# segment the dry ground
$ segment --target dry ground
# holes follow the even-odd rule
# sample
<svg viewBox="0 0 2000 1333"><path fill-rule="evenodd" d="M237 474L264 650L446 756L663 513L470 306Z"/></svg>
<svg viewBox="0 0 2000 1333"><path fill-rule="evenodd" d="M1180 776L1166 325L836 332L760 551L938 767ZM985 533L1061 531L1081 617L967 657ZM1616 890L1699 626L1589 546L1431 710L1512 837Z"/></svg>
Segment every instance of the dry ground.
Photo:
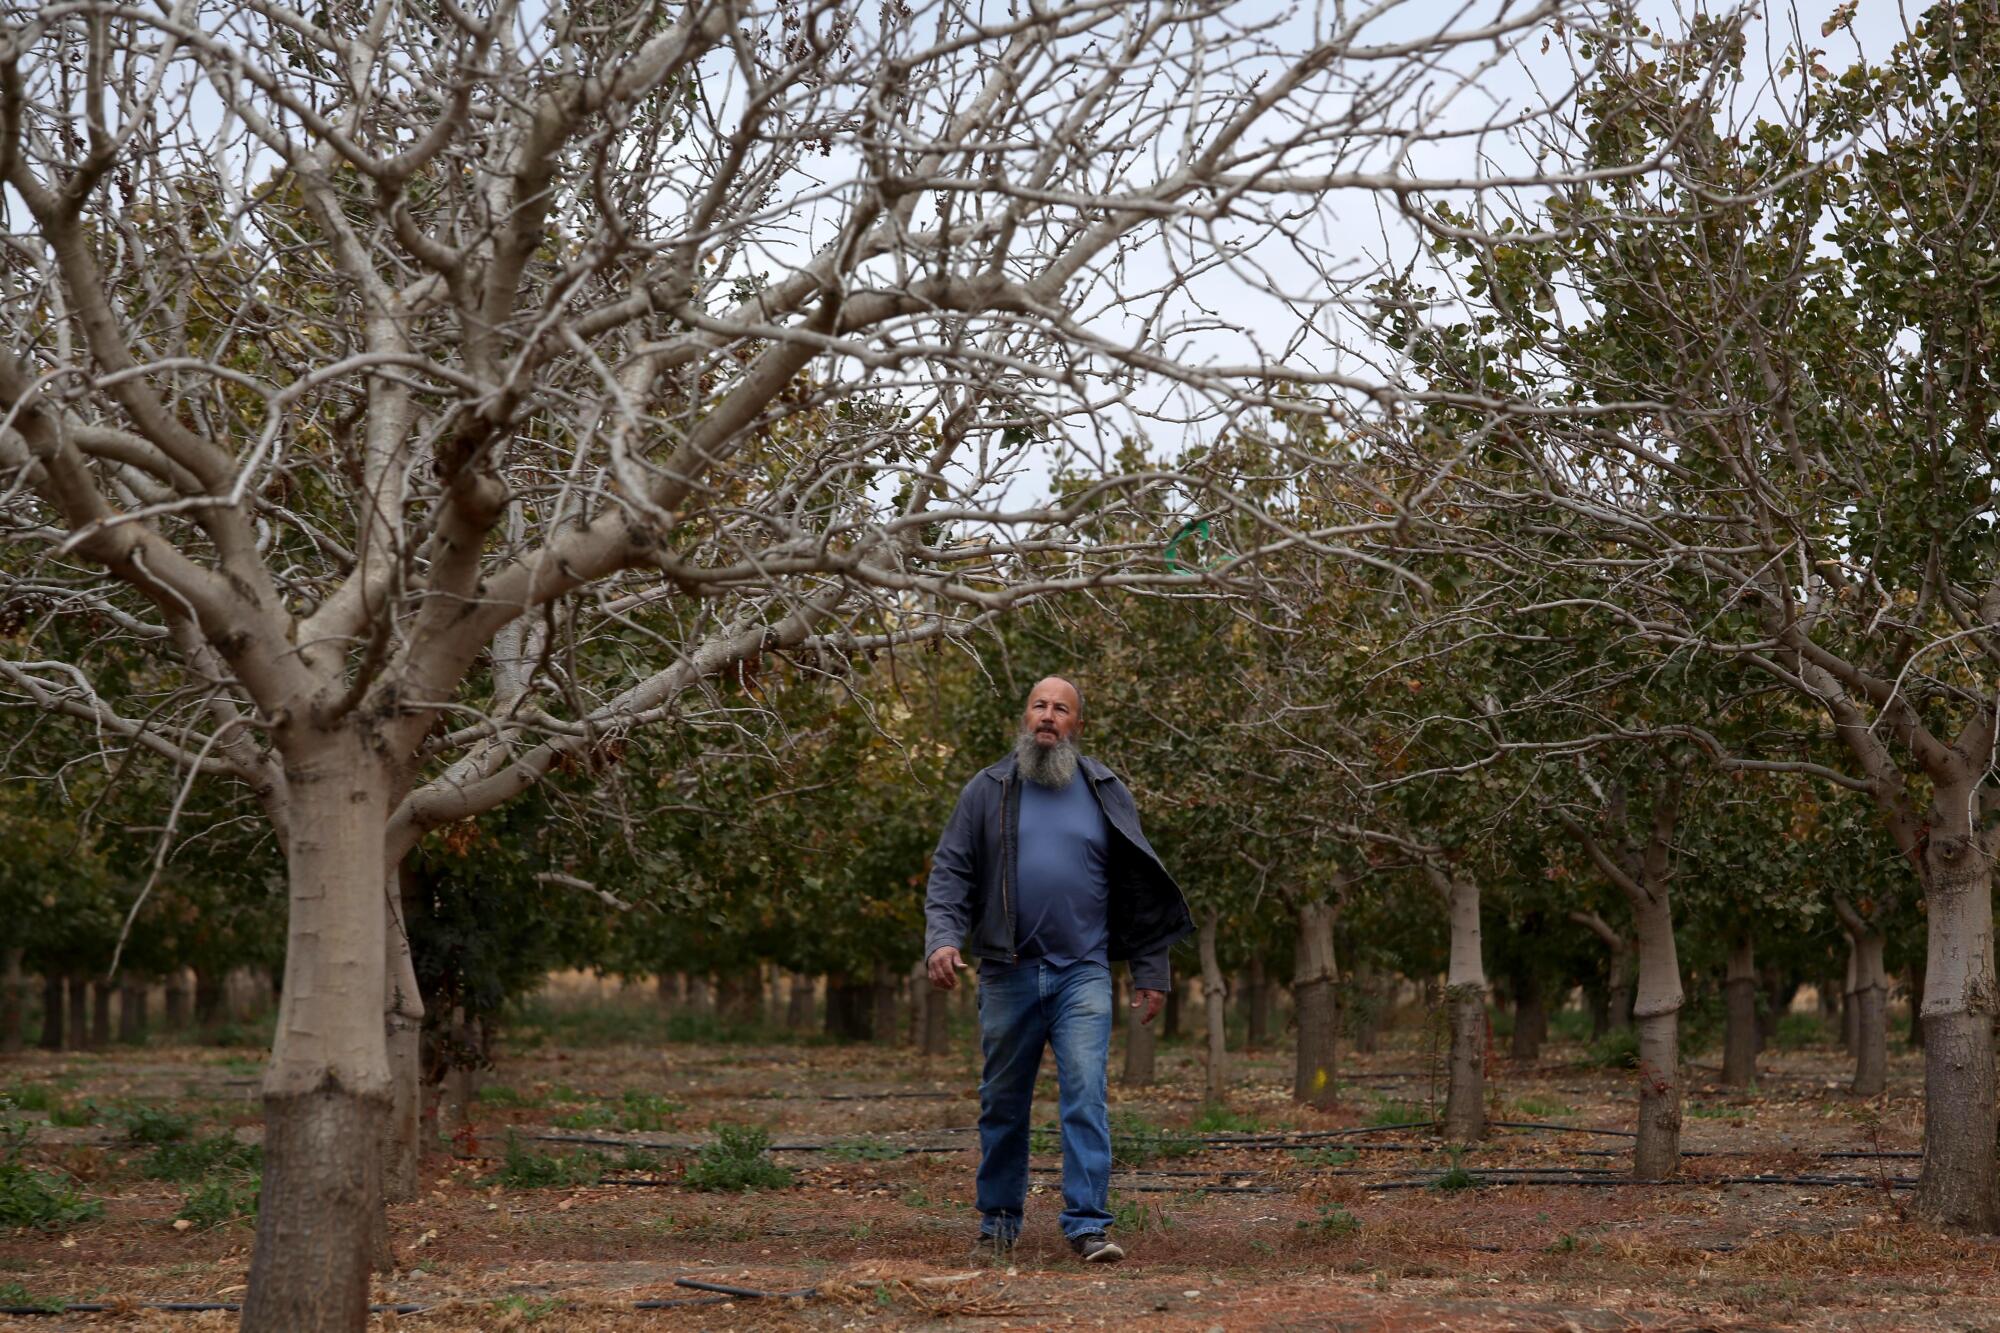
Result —
<svg viewBox="0 0 2000 1333"><path fill-rule="evenodd" d="M1422 1132L1398 1131L1311 1142L1311 1151L1165 1143L1113 1185L1131 1261L1108 1270L1077 1265L1059 1241L1054 1170L1038 1171L1024 1246L1006 1269L971 1264L971 1135L977 1078L969 1052L926 1063L904 1049L790 1045L653 1044L587 1048L566 1040L513 1050L492 1074L474 1134L428 1159L425 1197L390 1214L400 1268L378 1280L378 1299L430 1307L377 1324L411 1330L845 1327L1503 1329L2000 1329L1999 1243L1939 1234L1904 1217L1906 1158L1825 1158L1824 1152L1915 1149L1920 1139L1916 1058L1894 1058L1891 1095L1863 1105L1842 1091L1844 1060L1835 1049L1767 1054L1755 1093L1730 1094L1693 1070L1684 1145L1696 1152L1678 1185L1537 1184L1534 1170L1617 1172L1630 1142L1615 1136L1502 1130L1458 1163L1495 1184L1449 1191L1420 1183L1452 1164ZM0 1233L0 1291L68 1301L234 1300L243 1292L251 1233L245 1224L174 1226L187 1186L145 1180L108 1115L96 1125L39 1129L28 1154L78 1175L104 1215L64 1234ZM27 1056L0 1063L0 1088L55 1084L66 1105L160 1104L256 1137L254 1052L156 1047L97 1055ZM796 1173L792 1186L740 1194L699 1193L679 1183L686 1153L608 1150L610 1184L516 1189L496 1181L510 1128L518 1151L588 1152L527 1134L692 1144L716 1122L767 1125L778 1144L836 1144L835 1151L777 1153ZM1326 1115L1292 1107L1283 1053L1236 1059L1229 1111L1257 1130L1319 1131L1408 1118L1432 1096L1430 1055L1413 1034L1341 1069L1342 1106ZM1493 1062L1495 1118L1621 1130L1633 1125L1629 1077L1582 1064L1578 1047L1554 1045L1534 1069ZM1159 1088L1114 1091L1114 1111L1181 1134L1198 1115L1201 1073L1193 1046L1166 1047ZM231 1315L131 1312L7 1320L0 1327L227 1328ZM680 1276L774 1292L816 1288L805 1301L743 1301L634 1312L632 1301L692 1299ZM1861 1177L1871 1183L1724 1183L1752 1174ZM890 1156L891 1145L950 1149Z"/></svg>

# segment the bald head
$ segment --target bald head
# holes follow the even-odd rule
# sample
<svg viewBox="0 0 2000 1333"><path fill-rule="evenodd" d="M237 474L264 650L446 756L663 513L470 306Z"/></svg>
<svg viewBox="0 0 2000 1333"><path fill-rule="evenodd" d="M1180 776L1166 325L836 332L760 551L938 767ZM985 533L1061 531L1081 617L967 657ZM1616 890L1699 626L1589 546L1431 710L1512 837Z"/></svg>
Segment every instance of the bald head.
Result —
<svg viewBox="0 0 2000 1333"><path fill-rule="evenodd" d="M1030 692L1023 717L1023 731L1039 745L1052 745L1074 738L1082 725L1082 706L1080 692L1072 682L1060 676L1051 676L1038 681Z"/></svg>

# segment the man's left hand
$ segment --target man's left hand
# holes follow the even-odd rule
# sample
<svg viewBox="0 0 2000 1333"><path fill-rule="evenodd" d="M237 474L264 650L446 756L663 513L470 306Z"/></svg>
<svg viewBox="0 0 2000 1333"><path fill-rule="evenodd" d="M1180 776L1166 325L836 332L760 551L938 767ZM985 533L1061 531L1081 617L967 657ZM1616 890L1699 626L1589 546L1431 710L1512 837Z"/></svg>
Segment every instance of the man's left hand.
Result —
<svg viewBox="0 0 2000 1333"><path fill-rule="evenodd" d="M1166 994L1160 990L1136 989L1133 995L1132 1004L1133 1009L1143 1009L1140 1019L1142 1025L1149 1025L1165 1006Z"/></svg>

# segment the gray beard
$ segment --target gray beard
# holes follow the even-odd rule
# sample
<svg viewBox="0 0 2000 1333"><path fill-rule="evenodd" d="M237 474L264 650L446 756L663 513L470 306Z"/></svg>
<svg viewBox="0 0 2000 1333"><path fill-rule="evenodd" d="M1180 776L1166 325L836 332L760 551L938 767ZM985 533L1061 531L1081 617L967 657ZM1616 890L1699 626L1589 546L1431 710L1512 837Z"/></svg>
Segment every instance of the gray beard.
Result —
<svg viewBox="0 0 2000 1333"><path fill-rule="evenodd" d="M1074 742L1067 738L1046 749L1038 744L1031 732L1024 731L1017 737L1015 752L1020 772L1028 780L1048 789L1059 790L1067 787L1074 777L1078 766L1079 752Z"/></svg>

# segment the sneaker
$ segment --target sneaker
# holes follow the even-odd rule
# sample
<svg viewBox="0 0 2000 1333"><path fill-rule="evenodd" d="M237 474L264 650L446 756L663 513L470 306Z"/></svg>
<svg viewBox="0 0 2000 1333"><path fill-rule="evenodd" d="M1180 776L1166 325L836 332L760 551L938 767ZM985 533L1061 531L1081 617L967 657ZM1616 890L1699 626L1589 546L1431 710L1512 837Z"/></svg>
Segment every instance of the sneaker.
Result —
<svg viewBox="0 0 2000 1333"><path fill-rule="evenodd" d="M981 1232L973 1248L974 1261L1001 1262L1008 1261L1017 1242L1017 1236L1004 1233Z"/></svg>
<svg viewBox="0 0 2000 1333"><path fill-rule="evenodd" d="M1070 1237L1069 1242L1073 1250L1084 1263L1115 1263L1125 1258L1123 1249L1101 1232L1089 1232Z"/></svg>

